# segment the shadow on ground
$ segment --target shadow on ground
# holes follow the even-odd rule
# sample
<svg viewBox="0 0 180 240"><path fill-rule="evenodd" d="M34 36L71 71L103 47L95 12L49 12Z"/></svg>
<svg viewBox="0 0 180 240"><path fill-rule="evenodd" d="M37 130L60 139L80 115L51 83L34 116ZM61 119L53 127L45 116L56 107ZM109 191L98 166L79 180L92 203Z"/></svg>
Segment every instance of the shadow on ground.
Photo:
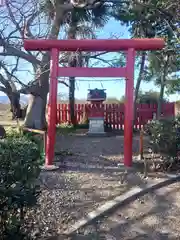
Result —
<svg viewBox="0 0 180 240"><path fill-rule="evenodd" d="M56 152L66 151L71 153L66 156L56 155L55 163L61 165L60 171L50 172L42 172L40 179L42 192L37 209L30 213L27 219L33 224L33 229L36 231L35 238L52 236L61 234L78 220L87 215L90 211L94 210L99 206L132 188L134 186L138 186L145 187L149 180L145 180L137 173L133 173L129 175L125 184L120 184L120 177L121 171L117 166L118 163L123 161L123 136L118 136L99 138L95 138L84 136L62 136L57 136L56 148ZM88 226L81 230L77 235L72 237L73 240L79 239L119 239L125 240L129 239L151 239L155 240L162 239L178 239L176 235L180 236L179 226L180 224L178 217L180 213L180 205L178 201L180 191L178 183L175 187L170 187L157 191L156 194L149 194L142 198L135 201L122 209L118 209L101 219L92 226ZM139 145L138 147L139 140L136 136L133 142L133 152L138 153ZM63 236L58 237L52 239L68 239Z"/></svg>
<svg viewBox="0 0 180 240"><path fill-rule="evenodd" d="M110 239L137 240L141 239L143 240L147 239L150 240L179 239L180 233L179 229L180 219L179 220L180 208L179 197L180 185L177 183L162 189L160 189L154 193L149 193L143 197L129 204L123 208L114 210L104 218L99 219L97 223L96 230L94 226L88 226L82 230L81 234L85 235L81 238L77 235L71 238L74 240L77 239L105 239L109 240ZM139 178L139 183L146 188L146 184ZM133 186L133 182L129 183Z"/></svg>

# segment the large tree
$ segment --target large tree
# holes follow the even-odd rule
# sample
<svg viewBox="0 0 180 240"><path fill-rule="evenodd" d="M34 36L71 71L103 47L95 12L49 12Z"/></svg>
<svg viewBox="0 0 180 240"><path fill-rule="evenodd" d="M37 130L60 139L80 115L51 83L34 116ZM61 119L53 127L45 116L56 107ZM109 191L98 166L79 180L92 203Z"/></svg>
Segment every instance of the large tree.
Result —
<svg viewBox="0 0 180 240"><path fill-rule="evenodd" d="M140 90L138 95L137 104L156 104L157 106L159 99L159 92L151 90L147 91L144 92ZM120 100L120 102L124 102L125 100L125 96L122 96ZM163 98L163 103L168 101L167 100L166 98Z"/></svg>
<svg viewBox="0 0 180 240"><path fill-rule="evenodd" d="M92 39L96 38L95 31L97 28L101 28L104 26L108 19L108 15L107 8L106 4L101 4L94 8L90 11L86 9L83 8L79 9L74 8L68 18L66 22L68 26L67 33L67 38L70 39L80 39L78 38L85 39ZM69 92L70 114L70 119L73 124L77 123L76 122L74 107L75 103L75 76L69 78ZM74 67L81 66L86 63L83 61L83 57L82 53L71 53L71 55L68 62L70 67Z"/></svg>
<svg viewBox="0 0 180 240"><path fill-rule="evenodd" d="M46 120L45 115L46 109L47 97L49 90L49 79L50 57L49 52L42 52L34 53L23 50L24 28L24 22L26 22L25 37L34 38L57 39L59 36L64 20L71 11L75 8L86 8L90 10L94 7L94 1L90 0L86 1L72 1L68 2L64 0L48 1L36 3L31 1L18 1L12 2L8 1L6 5L2 10L0 18L1 23L0 40L0 45L3 49L0 54L1 56L5 57L4 61L12 61L12 57L18 57L20 66L25 66L26 63L30 63L25 71L30 71L32 75L32 81L27 86L23 86L19 93L30 94L30 99L25 120L25 126L35 128L43 129L46 125ZM49 11L53 10L51 13L51 18L47 17L44 9L48 6Z"/></svg>
<svg viewBox="0 0 180 240"><path fill-rule="evenodd" d="M145 1L147 0L138 1L126 0L121 7L113 9L112 14L114 17L122 23L128 26L132 37L145 37L149 38L154 37L166 37L167 40L171 39L178 38L178 31L179 21L178 19L179 13L176 8L176 4L172 1L157 0L153 0ZM135 90L135 99L134 104L136 104L141 83L145 76L146 60L146 53L139 53L139 74L136 85ZM134 117L136 113L136 108L134 106Z"/></svg>
<svg viewBox="0 0 180 240"><path fill-rule="evenodd" d="M18 91L16 84L17 83L21 85L23 85L13 73L17 71L18 63L18 58L15 66L12 67L14 68L9 67L9 70L7 65L2 60L0 63L0 72L1 70L0 77L0 91L7 95L9 99L11 108L12 116L13 121L17 116L18 118L22 117L21 112L20 98L20 94Z"/></svg>
<svg viewBox="0 0 180 240"><path fill-rule="evenodd" d="M146 74L146 80L151 81L153 81L155 85L160 87L160 89L158 101L158 106L157 115L158 119L161 116L163 99L164 99L164 94L167 87L174 83L176 74L180 69L179 60L178 62L176 51L172 49L167 50L165 48L163 51L159 51L149 54L148 58L149 62L149 63Z"/></svg>

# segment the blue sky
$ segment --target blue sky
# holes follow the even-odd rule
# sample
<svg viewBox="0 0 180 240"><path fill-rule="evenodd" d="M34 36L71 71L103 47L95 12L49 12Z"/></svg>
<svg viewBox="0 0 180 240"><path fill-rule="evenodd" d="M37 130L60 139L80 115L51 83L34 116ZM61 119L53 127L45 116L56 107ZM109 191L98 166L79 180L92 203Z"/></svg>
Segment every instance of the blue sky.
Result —
<svg viewBox="0 0 180 240"><path fill-rule="evenodd" d="M107 97L114 97L118 99L120 99L123 94L124 96L125 88L125 79L121 79L105 78L102 79L98 78L83 78L79 79L77 78L76 82L76 86L75 97L79 99L86 99L88 90L90 88L102 88L106 89ZM120 25L120 23L112 19L108 22L104 28L97 31L97 36L99 39L118 38L130 38L127 27ZM28 82L28 81L33 79L31 68L28 62L22 61L22 64L20 64L21 71L17 73L20 79L24 79L24 82ZM142 83L141 88L142 91L154 90L158 91L160 90L151 83ZM62 84L59 84L58 89L58 93L65 94L67 97L68 93L68 88ZM111 53L109 53L109 54L101 58L107 59L105 60L111 59L112 61L113 57L117 57L117 54ZM178 100L178 95L172 95L168 98L172 101L174 101ZM101 61L101 64L96 65L96 67L105 67L105 66ZM136 70L135 73L135 85L136 83L136 79L138 75L138 70ZM8 58L8 63L12 62L14 58ZM29 72L27 72L27 69L29 69ZM1 93L0 91L0 95L4 95ZM91 80L96 80L95 82Z"/></svg>
<svg viewBox="0 0 180 240"><path fill-rule="evenodd" d="M83 98L83 99L87 97L87 89L92 88L104 88L106 89L107 97L116 97L118 100L123 94L124 96L125 88L125 80L123 79L118 79L120 80L115 79L112 82L113 78L107 78L103 79L99 78L92 78L100 81L98 81L93 82L91 79L87 78L81 78L78 80L77 78L76 85L76 90L75 94L76 98ZM127 27L125 26L120 25L120 23L113 20L110 20L103 29L99 30L97 33L98 38L102 39L109 38L113 36L113 38L117 37L118 38L130 38ZM159 89L151 83L142 83L141 88L142 91L154 90L159 91ZM63 93L68 94L68 90L67 87L66 87L61 84L60 83L58 89L60 93ZM172 96L168 97L171 101L175 101L178 100L178 95L170 95ZM137 69L135 72L135 83L136 85L136 80L138 73ZM110 54L109 53L108 58L112 59L114 54ZM98 67L102 67L100 66L98 65Z"/></svg>

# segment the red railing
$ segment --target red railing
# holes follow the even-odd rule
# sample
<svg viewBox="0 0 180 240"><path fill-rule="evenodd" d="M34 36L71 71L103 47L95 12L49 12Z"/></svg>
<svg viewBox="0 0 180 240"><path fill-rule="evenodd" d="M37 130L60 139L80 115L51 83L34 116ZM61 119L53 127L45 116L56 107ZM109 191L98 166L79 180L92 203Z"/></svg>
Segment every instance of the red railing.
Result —
<svg viewBox="0 0 180 240"><path fill-rule="evenodd" d="M111 125L112 129L117 129L122 130L124 127L124 104L103 104L102 106L104 110L104 115L105 123L107 123ZM153 114L158 112L157 111L157 105L149 104L138 104L136 105L137 109L137 115L134 125L135 123L134 128L137 129L141 129L141 127L147 123L147 122L153 118ZM57 124L58 124L69 122L70 124L70 108L69 104L58 104L57 109ZM77 123L82 123L84 117L88 112L92 106L92 104L75 104L75 111L76 119ZM162 109L163 116L169 117L174 116L175 112L174 107L174 103L167 103L163 104Z"/></svg>

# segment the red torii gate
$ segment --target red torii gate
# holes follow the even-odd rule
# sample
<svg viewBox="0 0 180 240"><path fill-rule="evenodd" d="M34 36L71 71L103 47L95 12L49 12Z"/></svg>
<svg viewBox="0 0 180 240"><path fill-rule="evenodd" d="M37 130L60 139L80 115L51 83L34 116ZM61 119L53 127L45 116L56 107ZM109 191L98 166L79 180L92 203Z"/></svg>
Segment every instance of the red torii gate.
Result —
<svg viewBox="0 0 180 240"><path fill-rule="evenodd" d="M70 77L74 76L79 77L122 77L126 78L125 99L125 108L124 131L124 165L129 168L132 164L132 150L133 128L133 106L134 84L134 71L135 55L135 51L161 50L165 45L164 39L128 39L94 40L31 40L27 39L29 40L24 40L24 46L25 50L32 51L51 51L50 82L49 103L48 122L48 127L46 143L46 152L45 167L48 169L53 169L54 150L56 129L57 100L57 88L58 84L57 77L59 76ZM95 68L79 67L75 68L71 67L59 67L59 51L73 51L71 52L79 51L103 51L116 52L121 50L127 51L127 62L126 67L114 68Z"/></svg>

